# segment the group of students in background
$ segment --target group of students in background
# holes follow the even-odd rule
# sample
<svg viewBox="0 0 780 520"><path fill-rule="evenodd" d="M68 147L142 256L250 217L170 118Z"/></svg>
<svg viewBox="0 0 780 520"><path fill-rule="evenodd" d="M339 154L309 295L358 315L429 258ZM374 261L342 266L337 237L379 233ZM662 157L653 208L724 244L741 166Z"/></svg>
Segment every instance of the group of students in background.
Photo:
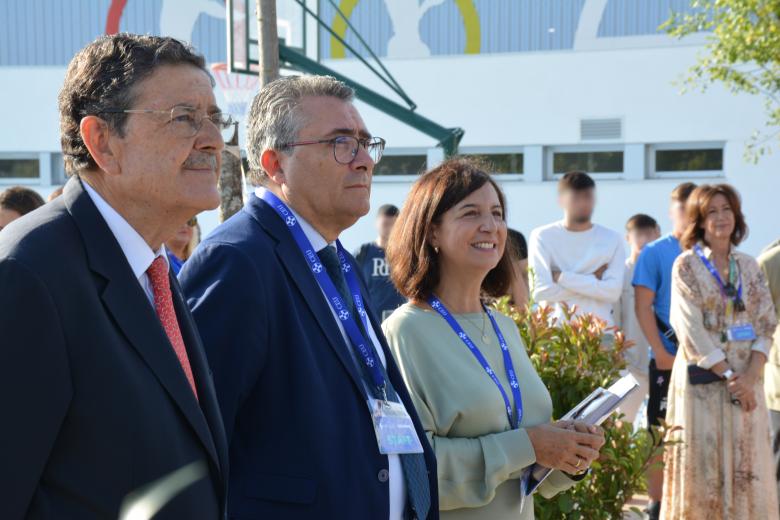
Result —
<svg viewBox="0 0 780 520"><path fill-rule="evenodd" d="M61 196L48 205L25 189L9 189L0 196L0 408L8 418L0 432L0 518L114 518L145 493L166 497L151 514L160 519L288 518L533 520L535 494L547 499L585 479L605 443L604 430L578 421L553 420L552 398L530 361L516 324L485 302L509 295L515 305L554 306L553 317L585 312L622 329L635 343L626 368L646 384L648 426L670 423L662 468L649 474L650 516L668 520L777 519L780 515L762 373L768 357L767 392L776 451L780 444L780 354L772 345L780 299L780 245L775 244L757 261L735 249L748 234L738 195L729 185L681 185L671 194L672 233L661 238L655 220L639 214L627 222L628 259L621 235L591 221L597 196L594 180L582 171L564 174L557 185L563 220L533 230L527 243L507 226L508 201L487 167L467 158L452 157L419 176L401 209L383 205L377 218L380 239L349 255L338 237L369 211L371 178L386 141L369 133L347 84L327 76L284 76L263 87L253 101L247 121L248 179L257 186L244 207L192 249L200 237L195 215L219 206L219 158L232 120L218 109L204 57L173 38L121 33L99 37L72 58L59 98L61 141L69 179ZM535 463L554 470L541 484L531 478ZM626 403L624 413L636 416L639 403Z"/></svg>

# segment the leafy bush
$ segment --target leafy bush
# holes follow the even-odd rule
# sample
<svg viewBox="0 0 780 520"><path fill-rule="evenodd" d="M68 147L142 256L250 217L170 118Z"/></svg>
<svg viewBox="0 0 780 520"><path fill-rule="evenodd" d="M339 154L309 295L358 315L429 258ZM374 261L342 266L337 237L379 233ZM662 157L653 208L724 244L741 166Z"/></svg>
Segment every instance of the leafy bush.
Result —
<svg viewBox="0 0 780 520"><path fill-rule="evenodd" d="M552 396L554 418L559 418L598 387L611 385L625 366L623 351L630 346L621 332L607 329L604 322L590 315L572 317L573 310L566 310L566 320L551 319L552 308L538 308L533 310L512 308L503 300L497 304L500 310L513 318L527 347L530 359ZM624 505L637 493L645 491L644 475L652 456L659 448L652 435L645 429L634 431L633 425L618 418L605 423L606 442L599 460L593 463L590 475L576 486L548 501L540 497L535 500L535 515L538 520L606 520L622 518Z"/></svg>

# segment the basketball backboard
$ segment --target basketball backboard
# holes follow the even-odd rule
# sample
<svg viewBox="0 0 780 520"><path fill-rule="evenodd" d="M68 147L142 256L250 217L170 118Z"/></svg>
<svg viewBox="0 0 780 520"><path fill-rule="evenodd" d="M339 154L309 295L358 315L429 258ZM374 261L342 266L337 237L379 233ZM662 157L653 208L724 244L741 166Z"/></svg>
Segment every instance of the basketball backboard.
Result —
<svg viewBox="0 0 780 520"><path fill-rule="evenodd" d="M228 65L231 72L258 74L258 33L256 12L257 0L227 0ZM306 49L306 17L302 6L295 0L277 0L276 6L277 12L277 28L279 38L283 40L287 46L299 49L305 53Z"/></svg>

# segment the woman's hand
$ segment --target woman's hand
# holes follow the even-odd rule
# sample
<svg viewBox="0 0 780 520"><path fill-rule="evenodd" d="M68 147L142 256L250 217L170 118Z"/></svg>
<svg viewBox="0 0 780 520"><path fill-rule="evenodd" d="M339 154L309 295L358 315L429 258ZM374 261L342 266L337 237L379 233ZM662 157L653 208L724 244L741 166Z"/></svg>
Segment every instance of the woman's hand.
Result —
<svg viewBox="0 0 780 520"><path fill-rule="evenodd" d="M759 378L754 375L751 370L746 372L732 376L727 383L727 387L729 391L735 398L739 400L742 407L746 412L750 412L756 409L757 405L757 401L755 388Z"/></svg>
<svg viewBox="0 0 780 520"><path fill-rule="evenodd" d="M554 424L546 424L526 429L528 435L534 448L537 463L541 465L575 475L586 470L599 455L599 450L605 443L602 429L571 421L560 421Z"/></svg>

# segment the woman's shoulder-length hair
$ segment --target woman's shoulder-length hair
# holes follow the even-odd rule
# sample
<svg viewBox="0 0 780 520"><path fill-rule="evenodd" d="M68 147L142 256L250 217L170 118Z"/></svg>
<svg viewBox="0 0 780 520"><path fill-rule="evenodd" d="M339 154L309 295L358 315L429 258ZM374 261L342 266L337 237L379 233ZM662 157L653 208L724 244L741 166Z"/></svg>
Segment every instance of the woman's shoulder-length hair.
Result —
<svg viewBox="0 0 780 520"><path fill-rule="evenodd" d="M744 215L741 209L741 200L739 194L731 185L725 183L712 185L704 184L697 187L691 194L686 203L686 212L689 223L680 240L681 245L683 249L691 249L695 244L704 240L704 223L707 217L708 208L713 198L718 195L725 197L734 215L735 226L731 236L731 243L735 246L739 245L747 236L748 230Z"/></svg>
<svg viewBox="0 0 780 520"><path fill-rule="evenodd" d="M391 233L387 250L387 258L390 265L391 279L400 293L410 300L425 301L440 282L440 266L437 254L430 242L434 226L440 222L442 215L472 193L489 183L496 191L506 220L506 204L503 192L481 163L469 158L458 157L449 159L423 174L414 184ZM500 261L488 274L481 285L485 296L499 297L508 293L512 280L512 247L505 247Z"/></svg>

